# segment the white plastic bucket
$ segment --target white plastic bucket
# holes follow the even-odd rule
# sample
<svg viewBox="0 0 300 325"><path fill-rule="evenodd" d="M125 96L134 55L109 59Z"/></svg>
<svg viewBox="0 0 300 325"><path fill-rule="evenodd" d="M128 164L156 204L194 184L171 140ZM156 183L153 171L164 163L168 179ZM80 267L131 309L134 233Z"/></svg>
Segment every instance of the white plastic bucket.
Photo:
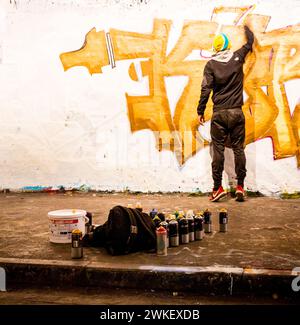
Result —
<svg viewBox="0 0 300 325"><path fill-rule="evenodd" d="M49 224L49 228L50 234L49 238L51 243L71 243L71 234L74 229L78 229L82 231L83 237L85 234L85 223L90 220L86 217L86 210L70 209L65 209L63 210L57 210L48 212Z"/></svg>

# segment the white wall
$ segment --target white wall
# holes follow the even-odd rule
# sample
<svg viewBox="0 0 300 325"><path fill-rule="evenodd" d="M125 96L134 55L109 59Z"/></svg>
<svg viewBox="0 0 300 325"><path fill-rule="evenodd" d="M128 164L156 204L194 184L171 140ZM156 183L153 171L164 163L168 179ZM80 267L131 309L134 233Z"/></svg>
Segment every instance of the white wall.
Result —
<svg viewBox="0 0 300 325"><path fill-rule="evenodd" d="M118 61L115 70L109 66L103 67L103 73L90 75L85 67L76 67L64 71L59 55L64 52L75 50L80 48L88 31L92 28L107 31L111 28L142 33L151 33L154 18L164 18L173 20L169 48L177 41L184 20L210 20L213 9L221 5L232 6L256 5L254 13L272 16L267 31L278 28L299 23L299 1L246 1L172 0L124 1L94 0L82 1L52 0L12 1L0 0L0 177L0 187L14 189L32 185L53 186L79 186L83 184L102 190L121 190L125 189L147 191L209 191L212 185L209 148L202 149L180 168L172 151L157 152L153 134L149 129L131 133L127 110L125 94L148 94L147 81L135 82L128 76L128 68L132 60ZM246 149L248 173L246 183L248 188L270 194L286 191L291 192L300 190L300 173L295 156L274 161L271 140L267 138L248 145ZM186 77L171 77L166 86L172 111L186 81ZM298 79L285 83L291 114L299 98L300 83ZM228 178L225 173L224 185L228 184Z"/></svg>

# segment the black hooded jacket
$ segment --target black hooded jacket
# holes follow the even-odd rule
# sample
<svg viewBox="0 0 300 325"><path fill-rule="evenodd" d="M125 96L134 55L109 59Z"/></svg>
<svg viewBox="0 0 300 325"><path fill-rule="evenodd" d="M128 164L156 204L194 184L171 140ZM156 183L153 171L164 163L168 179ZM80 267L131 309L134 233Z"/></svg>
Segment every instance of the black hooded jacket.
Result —
<svg viewBox="0 0 300 325"><path fill-rule="evenodd" d="M247 43L238 50L234 52L228 50L217 53L210 61L208 61L204 69L202 85L201 86L201 94L197 110L198 115L203 115L208 101L211 90L213 90L213 94L212 98L214 106L214 110L222 108L230 108L241 107L243 104L243 65L246 56L249 51L252 50L252 45L254 40L254 36L250 29L245 25L245 32L247 40Z"/></svg>

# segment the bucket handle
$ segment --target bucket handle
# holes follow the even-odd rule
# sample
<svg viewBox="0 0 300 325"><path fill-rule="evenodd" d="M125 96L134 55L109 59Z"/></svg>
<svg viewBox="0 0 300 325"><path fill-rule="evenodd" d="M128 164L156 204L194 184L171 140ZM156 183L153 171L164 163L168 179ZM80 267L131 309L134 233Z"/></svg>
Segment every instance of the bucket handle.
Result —
<svg viewBox="0 0 300 325"><path fill-rule="evenodd" d="M90 221L88 217L84 216L83 216L85 220L85 224L89 222Z"/></svg>

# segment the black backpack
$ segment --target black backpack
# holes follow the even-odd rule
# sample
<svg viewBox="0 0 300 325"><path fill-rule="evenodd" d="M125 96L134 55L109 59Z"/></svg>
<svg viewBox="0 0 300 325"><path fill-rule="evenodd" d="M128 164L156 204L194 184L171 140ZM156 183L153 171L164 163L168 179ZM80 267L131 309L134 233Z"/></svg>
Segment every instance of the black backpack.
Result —
<svg viewBox="0 0 300 325"><path fill-rule="evenodd" d="M136 209L128 208L121 206L116 206L110 210L108 220L102 225L95 228L93 235L92 246L104 246L111 255L121 255L144 250L154 250L156 247L156 237L155 226L150 216Z"/></svg>

